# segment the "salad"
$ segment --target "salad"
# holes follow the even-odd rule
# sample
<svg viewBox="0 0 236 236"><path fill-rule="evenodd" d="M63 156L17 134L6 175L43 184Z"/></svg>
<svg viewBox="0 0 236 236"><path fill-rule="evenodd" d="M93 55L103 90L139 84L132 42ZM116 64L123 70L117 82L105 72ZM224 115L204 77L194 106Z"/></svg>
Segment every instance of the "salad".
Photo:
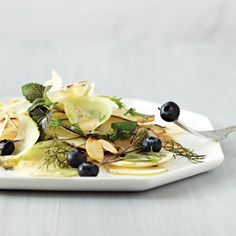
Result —
<svg viewBox="0 0 236 236"><path fill-rule="evenodd" d="M167 128L154 123L155 115L151 114L142 114L132 107L128 107L123 103L121 98L94 94L94 84L84 81L63 87L61 77L53 70L51 80L42 85L37 83L29 83L22 86L22 93L24 97L0 104L0 167L8 171L16 171L35 176L61 176L65 177L76 176L96 176L102 171L107 171L112 174L125 175L153 175L162 173L167 171L166 164L170 162L177 156L182 156L194 163L202 162L204 157L176 142L174 137L171 133L171 128ZM168 102L160 108L161 117L168 122L176 120L180 112L179 108L174 102Z"/></svg>

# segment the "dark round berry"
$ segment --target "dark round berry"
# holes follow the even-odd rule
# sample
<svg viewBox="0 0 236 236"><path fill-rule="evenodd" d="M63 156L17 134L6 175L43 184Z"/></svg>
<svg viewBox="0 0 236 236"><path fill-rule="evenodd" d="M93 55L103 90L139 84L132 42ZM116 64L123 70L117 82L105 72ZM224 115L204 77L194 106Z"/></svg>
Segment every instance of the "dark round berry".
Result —
<svg viewBox="0 0 236 236"><path fill-rule="evenodd" d="M172 102L168 102L163 105L162 105L160 109L160 113L161 117L164 121L171 122L178 120L178 118L180 114L180 109L178 105L176 103Z"/></svg>
<svg viewBox="0 0 236 236"><path fill-rule="evenodd" d="M158 152L160 151L162 147L162 143L160 139L155 137L146 137L148 138L144 138L142 142L143 151L146 152L152 151L154 152Z"/></svg>
<svg viewBox="0 0 236 236"><path fill-rule="evenodd" d="M76 149L74 150L73 150L68 153L67 160L68 164L73 168L78 168L80 164L81 164L87 161L86 155L80 151Z"/></svg>
<svg viewBox="0 0 236 236"><path fill-rule="evenodd" d="M98 175L99 171L99 167L96 165L89 162L87 163L83 163L79 166L78 170L79 176L84 177L94 177Z"/></svg>
<svg viewBox="0 0 236 236"><path fill-rule="evenodd" d="M7 155L11 155L14 151L15 150L15 146L13 141L4 139L5 140L1 140L0 143L0 154L3 156Z"/></svg>

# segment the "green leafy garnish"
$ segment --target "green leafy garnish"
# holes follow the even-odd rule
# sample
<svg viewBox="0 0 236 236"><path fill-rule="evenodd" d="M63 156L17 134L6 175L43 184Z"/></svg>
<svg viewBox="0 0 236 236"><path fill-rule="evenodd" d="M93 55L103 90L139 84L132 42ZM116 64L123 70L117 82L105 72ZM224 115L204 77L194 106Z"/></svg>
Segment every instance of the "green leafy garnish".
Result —
<svg viewBox="0 0 236 236"><path fill-rule="evenodd" d="M111 138L112 142L113 141L120 139L121 140L125 139L129 139L134 133L137 127L137 123L132 121L127 121L125 122L116 122L111 124L112 130L113 128L113 133L110 138Z"/></svg>
<svg viewBox="0 0 236 236"><path fill-rule="evenodd" d="M44 96L44 92L46 87L41 84L35 83L29 83L22 86L22 93L29 102L33 103L36 99L41 98L45 97Z"/></svg>
<svg viewBox="0 0 236 236"><path fill-rule="evenodd" d="M148 115L141 113L137 112L136 109L132 108L131 108L129 109L128 109L124 115L129 115L127 114L134 116L151 117L154 115Z"/></svg>
<svg viewBox="0 0 236 236"><path fill-rule="evenodd" d="M38 125L41 124L42 120L46 117L49 112L48 109L43 106L39 106L34 109L29 111L29 114L30 116Z"/></svg>
<svg viewBox="0 0 236 236"><path fill-rule="evenodd" d="M32 104L28 110L29 114L33 120L37 123L41 131L42 130L43 130L45 126L46 120L48 123L49 118L48 114L50 114L50 107L52 103L48 98L46 94L48 94L47 93L51 87L52 86L45 86L41 84L35 83L29 83L22 86L22 92L26 99ZM44 121L44 124L41 124L42 121Z"/></svg>
<svg viewBox="0 0 236 236"><path fill-rule="evenodd" d="M119 109L125 108L125 104L121 101L123 99L115 96L111 96L113 97L103 95L99 97L101 97L106 98L113 102L117 105Z"/></svg>
<svg viewBox="0 0 236 236"><path fill-rule="evenodd" d="M36 98L32 103L32 104L28 110L29 112L34 110L36 108L40 106L46 106L44 98Z"/></svg>

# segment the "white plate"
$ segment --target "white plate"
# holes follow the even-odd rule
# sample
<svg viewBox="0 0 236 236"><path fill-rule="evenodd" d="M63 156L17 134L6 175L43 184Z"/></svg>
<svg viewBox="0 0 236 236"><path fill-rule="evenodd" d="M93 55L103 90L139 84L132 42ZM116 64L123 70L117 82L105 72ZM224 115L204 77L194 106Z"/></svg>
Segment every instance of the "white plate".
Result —
<svg viewBox="0 0 236 236"><path fill-rule="evenodd" d="M139 176L120 176L114 175L104 172L100 173L99 176L94 178L90 177L55 178L51 177L32 177L23 175L13 171L0 170L0 189L13 189L36 190L51 190L74 191L138 191L147 190L153 188L198 174L213 169L223 162L224 157L219 143L212 142L204 140L189 134L184 134L178 138L181 143L190 148L194 149L197 153L206 154L206 158L204 162L200 164L192 164L184 158L178 158L168 165L168 172L159 175L143 177ZM213 128L210 121L207 117L194 113L185 111L181 111L181 120L196 130L208 130ZM158 104L136 99L125 99L125 103L133 107L137 108L138 111L149 114L159 113L157 111ZM162 122L158 115L156 122L163 125L168 125Z"/></svg>

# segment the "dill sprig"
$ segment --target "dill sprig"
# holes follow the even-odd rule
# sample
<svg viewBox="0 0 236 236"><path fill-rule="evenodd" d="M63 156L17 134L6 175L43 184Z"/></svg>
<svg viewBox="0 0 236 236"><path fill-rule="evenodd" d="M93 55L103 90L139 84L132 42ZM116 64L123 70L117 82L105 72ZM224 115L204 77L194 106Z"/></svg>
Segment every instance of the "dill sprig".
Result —
<svg viewBox="0 0 236 236"><path fill-rule="evenodd" d="M186 157L187 159L193 163L200 163L204 161L205 155L201 155L194 153L194 151L184 147L180 144L179 143L172 140L168 141L163 145L163 147L164 149L177 155L180 156Z"/></svg>
<svg viewBox="0 0 236 236"><path fill-rule="evenodd" d="M71 150L75 149L75 147L65 142L55 139L54 139L52 143L47 149L43 164L41 165L44 166L48 169L51 165L52 166L56 168L69 168L69 166L66 159L68 154Z"/></svg>
<svg viewBox="0 0 236 236"><path fill-rule="evenodd" d="M132 143L134 147L139 148L141 147L142 142L144 138L148 137L148 130L146 128L142 127L138 129L136 133L133 137L133 140L130 142Z"/></svg>

